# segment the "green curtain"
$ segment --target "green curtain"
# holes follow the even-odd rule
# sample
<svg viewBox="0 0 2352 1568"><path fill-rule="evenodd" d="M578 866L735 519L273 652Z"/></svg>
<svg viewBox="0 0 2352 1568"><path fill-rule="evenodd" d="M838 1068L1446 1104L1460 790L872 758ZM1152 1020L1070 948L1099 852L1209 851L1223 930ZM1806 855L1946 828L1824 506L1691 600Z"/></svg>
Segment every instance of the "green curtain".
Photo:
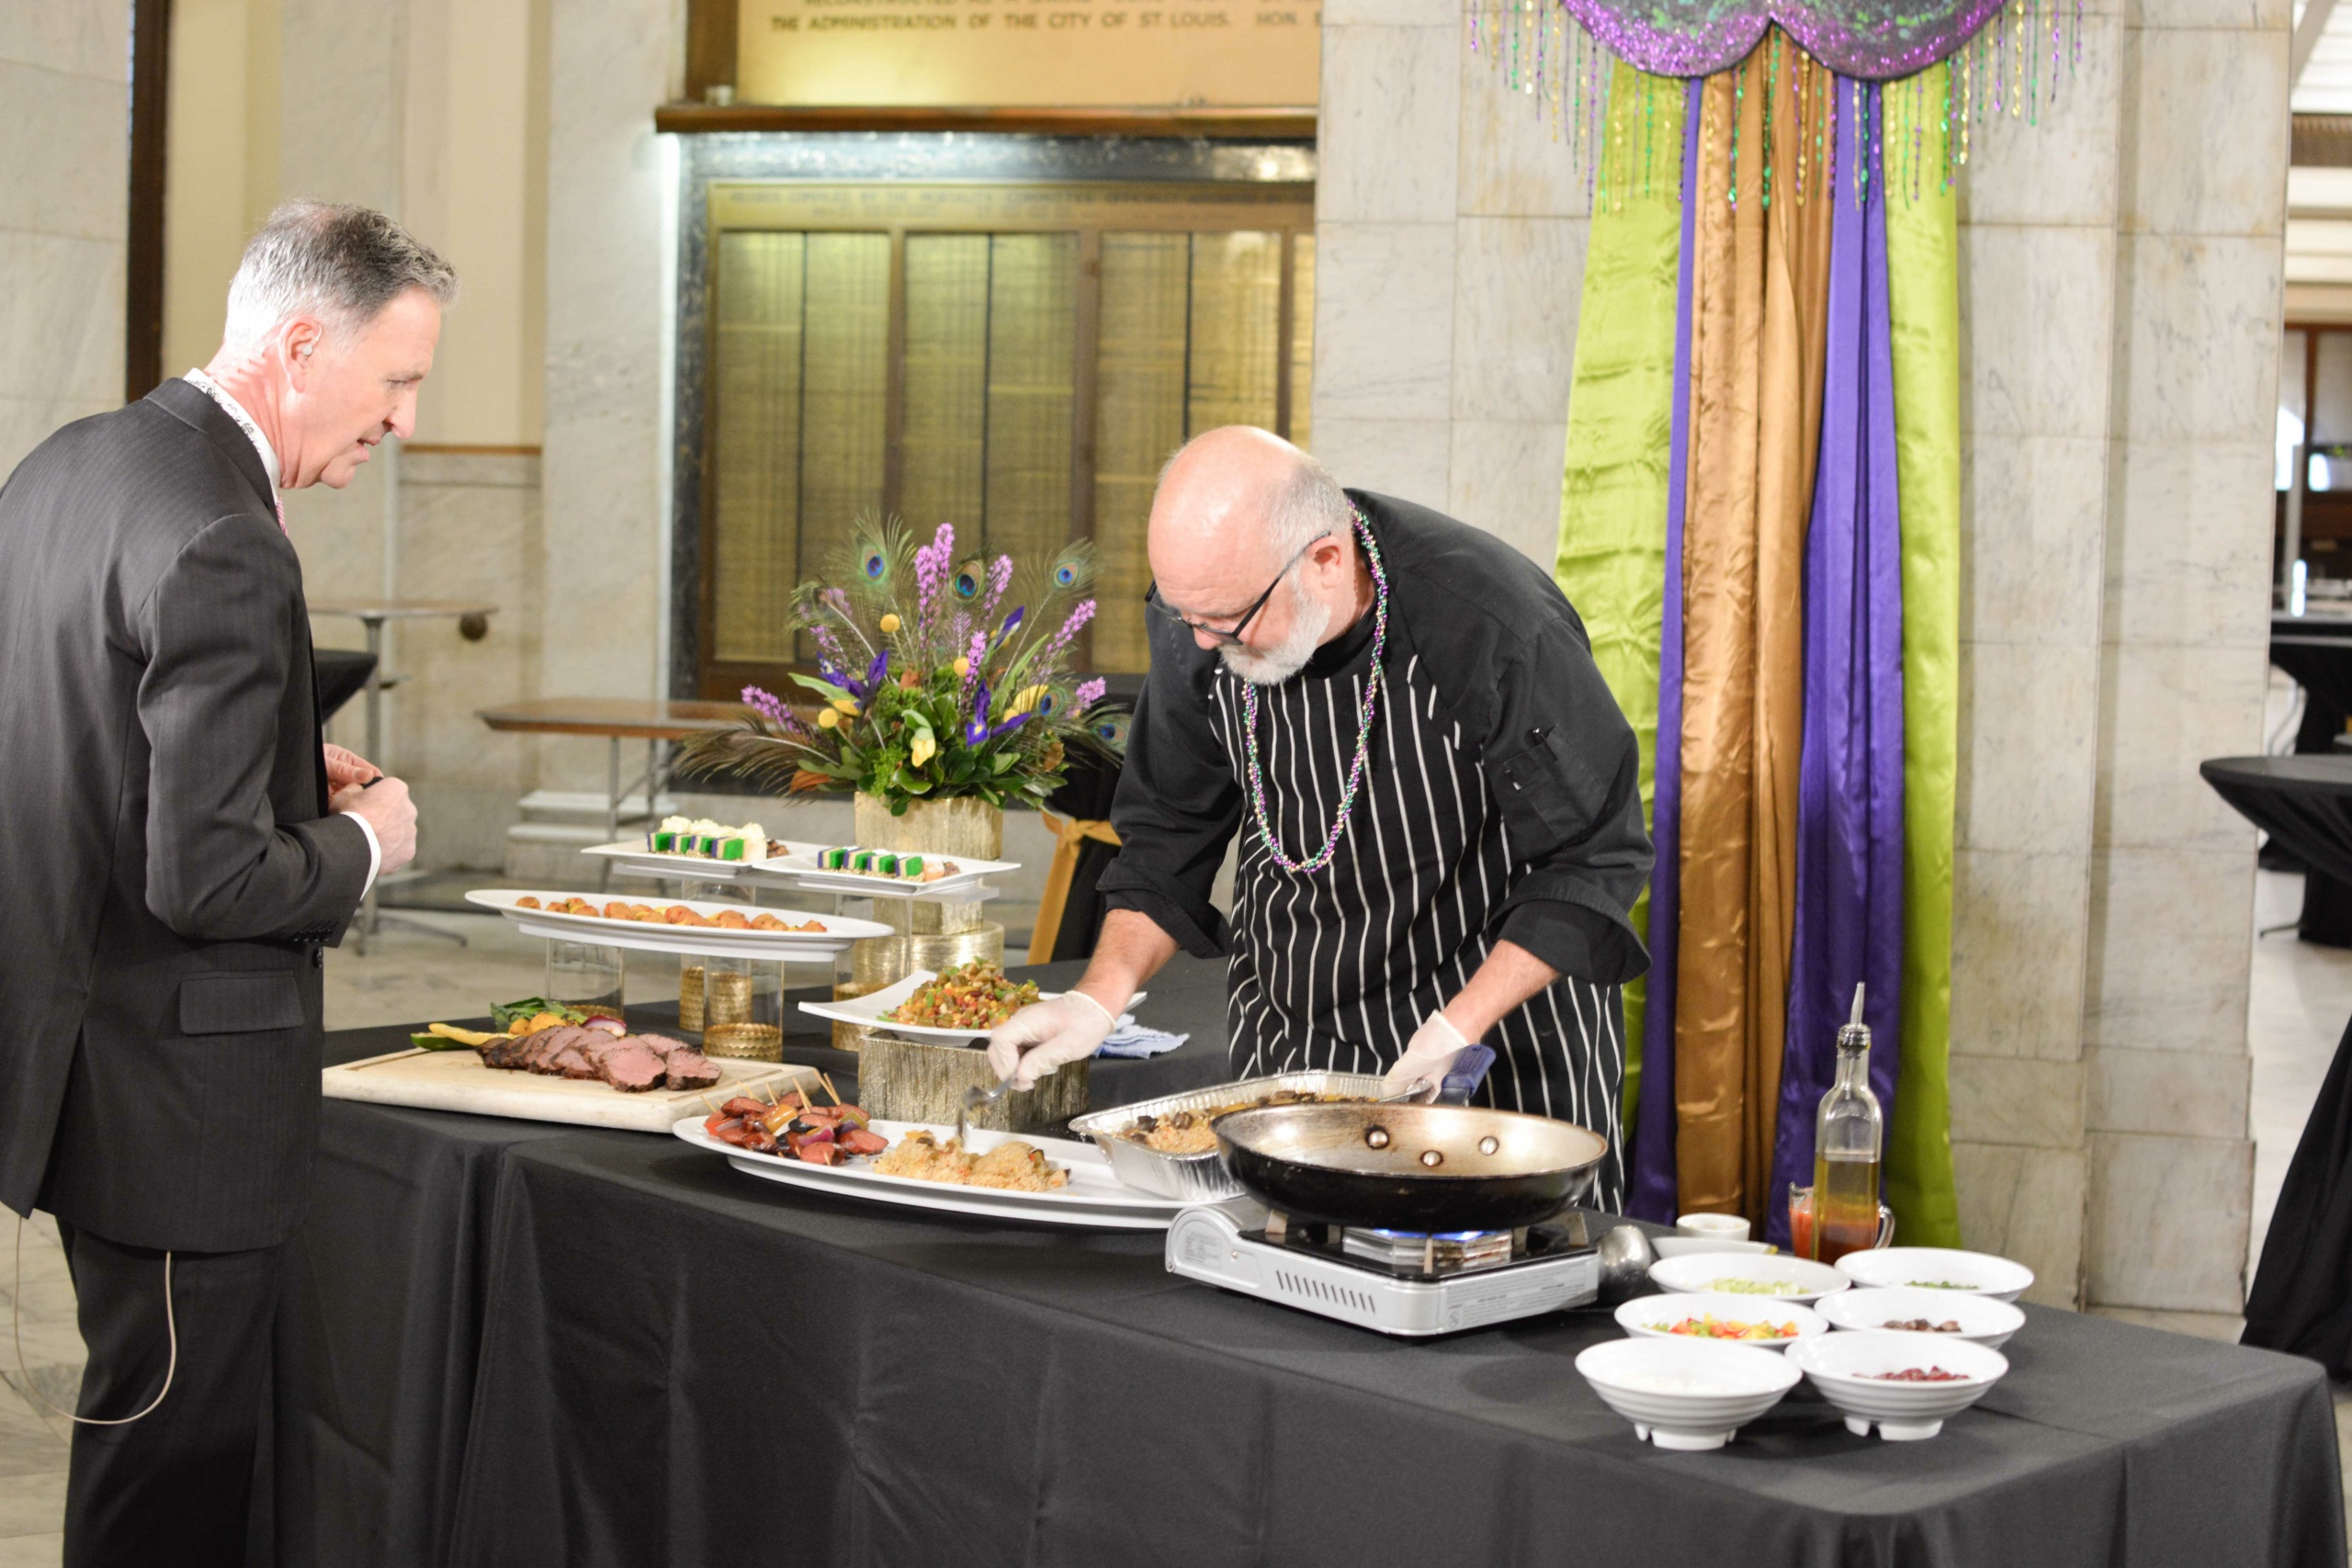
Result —
<svg viewBox="0 0 2352 1568"><path fill-rule="evenodd" d="M1914 82L1889 85L1883 96L1888 168L1886 218L1899 491L1901 500L1904 623L1905 875L1899 1093L1888 1138L1885 1183L1902 1243L1957 1247L1960 1235L1949 1127L1949 1070L1957 736L1961 469L1956 204L1943 179L1943 133L1939 124L1950 66L1939 63ZM1904 161L1895 149L1928 149Z"/></svg>
<svg viewBox="0 0 2352 1568"><path fill-rule="evenodd" d="M1585 622L1598 666L1635 731L1641 749L1641 787L1646 818L1653 787L1681 215L1682 84L1616 63L1611 84L1607 167L1600 172L1590 226L1571 384L1556 580ZM1643 991L1638 982L1625 995L1627 1066L1622 1116L1630 1128L1638 1097ZM1633 913L1637 929L1646 930L1646 893Z"/></svg>

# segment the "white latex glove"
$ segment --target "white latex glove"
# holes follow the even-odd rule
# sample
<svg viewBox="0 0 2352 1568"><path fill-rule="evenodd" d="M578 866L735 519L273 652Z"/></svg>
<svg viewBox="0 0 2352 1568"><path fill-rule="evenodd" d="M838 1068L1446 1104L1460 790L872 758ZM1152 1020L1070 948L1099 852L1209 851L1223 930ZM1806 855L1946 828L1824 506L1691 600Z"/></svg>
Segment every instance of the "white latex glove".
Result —
<svg viewBox="0 0 2352 1568"><path fill-rule="evenodd" d="M1090 1057L1117 1026L1114 1016L1089 994L1074 990L1021 1010L989 1035L988 1060L1001 1078L1009 1078L1016 1089L1032 1089L1040 1078L1066 1064Z"/></svg>
<svg viewBox="0 0 2352 1568"><path fill-rule="evenodd" d="M1421 1080L1433 1085L1440 1083L1454 1056L1470 1043L1441 1011L1432 1011L1409 1041L1404 1053L1384 1077L1383 1095L1399 1094Z"/></svg>

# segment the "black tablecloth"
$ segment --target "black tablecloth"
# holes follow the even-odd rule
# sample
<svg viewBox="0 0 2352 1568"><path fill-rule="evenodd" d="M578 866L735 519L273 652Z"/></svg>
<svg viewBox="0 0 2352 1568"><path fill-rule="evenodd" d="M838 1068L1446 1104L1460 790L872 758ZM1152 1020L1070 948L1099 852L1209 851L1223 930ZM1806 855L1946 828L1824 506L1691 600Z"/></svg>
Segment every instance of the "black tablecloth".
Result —
<svg viewBox="0 0 2352 1568"><path fill-rule="evenodd" d="M477 1346L491 1284L488 1224L511 1149L528 1144L667 1147L671 1141L635 1134L326 1100L311 1221L291 1247L277 1361L282 1424L276 1461L283 1565L443 1563L471 1419ZM1103 1107L1179 1091L1226 1077L1224 964L1181 957L1154 979L1143 1013L1156 1026L1192 1035L1183 1047L1153 1059L1096 1061L1090 1076L1091 1103ZM855 1095L856 1055L832 1050L821 1021L791 1014L810 1030L787 1035L786 1057L827 1071L843 1095ZM326 1036L327 1066L408 1048L411 1025L338 1031ZM1052 989L1076 979L1082 963L1012 970ZM633 1022L675 1028L675 1003L627 1010Z"/></svg>
<svg viewBox="0 0 2352 1568"><path fill-rule="evenodd" d="M1427 1344L1408 1344L1172 1278L1159 1265L1160 1238L927 1219L758 1182L673 1139L328 1101L316 1211L299 1243L279 1362L286 1563L2343 1563L2344 1541L2332 1412L2320 1371L2304 1361L2038 1309L2011 1348L2013 1376L1934 1442L1897 1446L1850 1438L1825 1405L1794 1398L1717 1455L1667 1455L1639 1445L1572 1371L1574 1350L1617 1332L1602 1313L1574 1314ZM1152 1019L1197 1032L1185 1055L1221 1073L1222 994L1214 965L1178 965L1153 983ZM397 1047L401 1030L331 1036L330 1060ZM1098 1089L1124 1090L1159 1064L1099 1064Z"/></svg>
<svg viewBox="0 0 2352 1568"><path fill-rule="evenodd" d="M1620 1333L1604 1312L1584 1311L1428 1344L1408 1344L1172 1278L1160 1266L1160 1239L951 1223L770 1187L699 1151L640 1141L518 1146L500 1190L492 1299L453 1562L462 1564L824 1563L1317 1564L2160 1564L2342 1563L2345 1549L2333 1413L2322 1374L2307 1361L2032 1308L2005 1382L1930 1443L1854 1438L1828 1405L1794 1396L1717 1454L1667 1454L1640 1444L1572 1370L1575 1351Z"/></svg>
<svg viewBox="0 0 2352 1568"><path fill-rule="evenodd" d="M364 688L378 660L375 655L362 651L331 649L314 649L313 657L319 714L322 723L332 716Z"/></svg>
<svg viewBox="0 0 2352 1568"><path fill-rule="evenodd" d="M2228 803L2307 868L2306 899L2299 931L2303 940L2336 946L2352 946L2352 899L2341 896L2342 884L2352 883L2352 755L2329 754L2211 759L2200 764L2200 774Z"/></svg>
<svg viewBox="0 0 2352 1568"><path fill-rule="evenodd" d="M2267 1233L2245 1310L2245 1342L2312 1358L2338 1378L2352 1377L2352 1026L2346 1029L2290 1162Z"/></svg>

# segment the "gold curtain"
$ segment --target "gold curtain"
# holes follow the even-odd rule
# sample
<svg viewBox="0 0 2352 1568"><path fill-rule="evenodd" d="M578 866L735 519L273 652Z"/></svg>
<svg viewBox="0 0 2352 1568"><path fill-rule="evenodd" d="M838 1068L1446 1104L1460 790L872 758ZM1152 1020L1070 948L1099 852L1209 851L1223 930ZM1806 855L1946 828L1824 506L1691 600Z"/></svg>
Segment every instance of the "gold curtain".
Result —
<svg viewBox="0 0 2352 1568"><path fill-rule="evenodd" d="M1775 31L1739 65L1704 83L1692 276L1690 436L1684 549L1683 808L1676 1042L1679 1204L1685 1211L1740 1212L1759 1224L1768 1205L1795 904L1795 845L1803 694L1803 566L1821 411L1832 195L1811 148L1830 103L1831 76Z"/></svg>

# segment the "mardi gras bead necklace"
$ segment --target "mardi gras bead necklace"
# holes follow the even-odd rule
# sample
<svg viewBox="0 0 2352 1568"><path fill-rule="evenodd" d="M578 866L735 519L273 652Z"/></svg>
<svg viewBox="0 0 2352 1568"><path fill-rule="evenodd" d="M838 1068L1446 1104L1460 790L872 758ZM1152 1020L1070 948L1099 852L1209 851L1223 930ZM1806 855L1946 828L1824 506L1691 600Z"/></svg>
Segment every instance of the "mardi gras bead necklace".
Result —
<svg viewBox="0 0 2352 1568"><path fill-rule="evenodd" d="M1351 506L1354 530L1363 546L1375 591L1374 638L1355 751L1332 826L1322 848L1306 860L1294 860L1280 847L1268 817L1256 735L1258 712L1256 682L1243 682L1245 745L1249 785L1260 840L1275 863L1296 874L1320 870L1330 863L1348 823L1362 784L1382 680L1388 604L1388 588L1377 546L1361 513Z"/></svg>

